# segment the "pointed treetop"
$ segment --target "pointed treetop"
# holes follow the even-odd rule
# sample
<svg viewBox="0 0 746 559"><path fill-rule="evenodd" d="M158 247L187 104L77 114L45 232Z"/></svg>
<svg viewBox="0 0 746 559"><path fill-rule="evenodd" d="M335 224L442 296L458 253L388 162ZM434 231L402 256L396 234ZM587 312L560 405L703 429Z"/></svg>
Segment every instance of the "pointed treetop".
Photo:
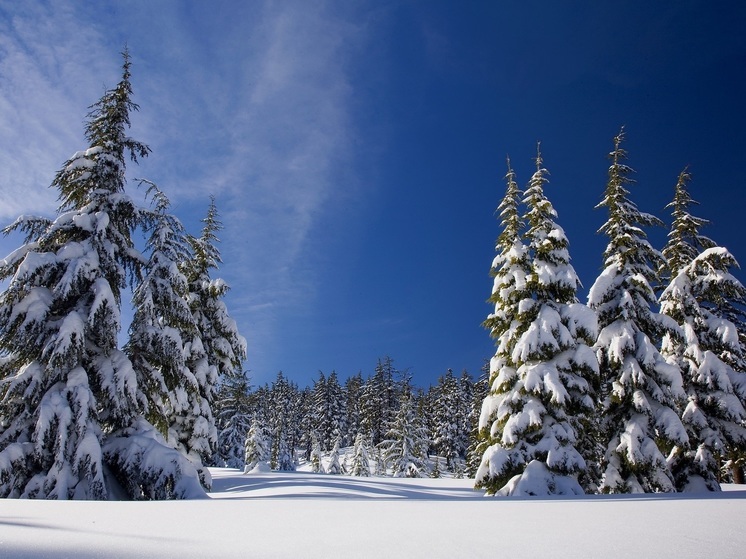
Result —
<svg viewBox="0 0 746 559"><path fill-rule="evenodd" d="M522 193L519 188L516 179L515 173L511 166L510 158L506 157L507 172L504 178L507 182L505 195L498 208L501 224L503 230L499 236L496 244L504 250L509 250L520 236L520 232L523 224L518 210Z"/></svg>
<svg viewBox="0 0 746 559"><path fill-rule="evenodd" d="M148 146L129 137L126 132L130 125L130 113L140 108L131 100L132 93L129 52L126 48L122 55L124 60L121 80L115 88L106 91L98 101L89 107L85 129L85 137L88 142L88 149L74 154L57 174L51 186L59 189L60 211L66 211L83 207L90 202L97 192L123 192L125 184L125 152L129 152L130 158L136 162L138 157L145 157L151 152Z"/></svg>
<svg viewBox="0 0 746 559"><path fill-rule="evenodd" d="M209 269L218 267L218 264L222 262L220 252L216 245L221 240L217 237L216 233L224 228L219 218L218 212L215 201L215 197L211 195L206 217L201 220L204 225L199 238L189 235L188 240L193 252L193 260L188 267L189 269L188 275L191 279L195 279L207 273Z"/></svg>
<svg viewBox="0 0 746 559"><path fill-rule="evenodd" d="M664 226L663 222L655 216L640 211L629 197L630 192L625 186L635 181L628 176L635 171L621 161L627 158L627 152L620 146L625 137L623 126L618 135L614 137L614 149L608 156L613 161L608 171L608 180L603 199L595 208L607 207L609 214L608 219L599 230L610 238L603 255L605 266L615 263L645 268L651 264L657 269L663 256L650 246L646 239L647 235L641 227L652 226ZM630 250L634 246L638 250Z"/></svg>
<svg viewBox="0 0 746 559"><path fill-rule="evenodd" d="M713 241L699 233L699 228L706 225L710 222L705 219L693 216L689 212L689 206L698 204L689 194L687 187L691 177L687 167L679 175L675 189L674 199L665 207L672 209L673 220L667 243L662 252L666 260L661 272L668 276L673 276L681 269L689 264L702 250L716 246Z"/></svg>
<svg viewBox="0 0 746 559"><path fill-rule="evenodd" d="M146 157L151 150L147 146L128 137L124 130L130 127L130 112L139 110L139 106L131 100L133 93L131 82L131 57L126 46L123 52L122 78L115 88L105 92L101 99L91 106L86 126L85 135L91 147L100 147L116 156L119 161L123 163L125 150L129 152L132 160L136 162L138 157Z"/></svg>

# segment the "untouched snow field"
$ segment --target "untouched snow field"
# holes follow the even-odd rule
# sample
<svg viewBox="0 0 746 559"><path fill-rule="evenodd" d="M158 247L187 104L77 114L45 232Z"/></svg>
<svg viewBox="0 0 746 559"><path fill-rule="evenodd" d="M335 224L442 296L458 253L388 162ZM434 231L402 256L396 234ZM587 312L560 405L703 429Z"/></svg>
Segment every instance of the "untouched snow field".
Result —
<svg viewBox="0 0 746 559"><path fill-rule="evenodd" d="M723 494L692 497L686 495L602 496L542 499L488 498L472 490L472 480L436 479L357 478L304 472L244 474L234 469L212 469L215 484L210 499L172 502L76 502L0 500L0 556L4 559L181 558L334 558L338 557L415 558L498 558L545 557L549 558L612 557L741 558L746 556L746 531L743 527L746 510L746 492L728 486Z"/></svg>

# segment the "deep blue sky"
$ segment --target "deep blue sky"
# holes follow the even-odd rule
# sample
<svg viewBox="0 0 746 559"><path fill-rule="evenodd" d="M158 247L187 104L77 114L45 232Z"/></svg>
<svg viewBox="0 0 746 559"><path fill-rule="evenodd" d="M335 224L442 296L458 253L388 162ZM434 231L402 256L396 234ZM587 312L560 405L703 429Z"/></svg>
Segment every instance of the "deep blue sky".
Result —
<svg viewBox="0 0 746 559"><path fill-rule="evenodd" d="M477 373L494 346L480 324L489 312L489 271L499 230L494 211L504 191L505 157L509 154L522 186L531 175L537 140L551 175L547 192L570 239L573 263L587 288L599 273L605 239L595 233L605 219L604 211L592 209L602 198L612 137L625 125L630 165L637 171L632 196L641 209L663 217L679 171L689 164L698 214L713 221L706 233L746 262L740 223L746 195L742 168L746 151L746 6L740 2L700 1L655 2L500 1L158 2L125 0L110 4L0 1L0 217L5 224L21 213L53 214L56 203L47 186L66 158L84 146L82 121L88 106L119 79L120 51L126 42L132 54L135 98L142 110L133 120L132 136L151 145L154 154L128 176L154 179L172 199L175 211L189 230L196 233L210 194L215 194L226 226L221 246L225 262L219 272L233 287L227 302L250 346L246 367L258 385L271 380L280 369L303 386L321 370L345 377L359 371L370 374L379 356L389 355L425 387L449 368ZM0 239L0 253L12 251L20 239ZM665 231L651 235L660 248Z"/></svg>

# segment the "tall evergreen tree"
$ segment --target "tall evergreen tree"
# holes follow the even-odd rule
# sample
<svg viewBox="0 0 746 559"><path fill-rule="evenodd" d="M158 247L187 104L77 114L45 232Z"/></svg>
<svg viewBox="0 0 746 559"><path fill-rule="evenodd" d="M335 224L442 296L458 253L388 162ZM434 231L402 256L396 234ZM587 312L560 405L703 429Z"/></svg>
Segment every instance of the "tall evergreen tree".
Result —
<svg viewBox="0 0 746 559"><path fill-rule="evenodd" d="M334 442L333 446L330 452L329 462L326 468L326 474L337 475L344 473L344 469L340 462L340 441L338 437Z"/></svg>
<svg viewBox="0 0 746 559"><path fill-rule="evenodd" d="M0 279L10 278L8 287L0 296L0 351L6 355L0 366L0 446L0 495L7 497L105 499L116 484L134 499L186 497L201 494L194 468L176 452L166 447L154 428L144 417L151 387L138 385L138 376L126 354L118 348L122 292L144 260L134 246L130 233L143 222L142 212L125 192L126 155L134 161L149 154L149 147L127 136L131 111L138 109L132 100L130 58L125 51L122 80L91 107L84 132L89 148L73 155L58 173L51 185L59 190L59 215L55 220L21 219L5 231L17 229L27 232L26 242L0 264ZM105 467L114 475L105 477Z"/></svg>
<svg viewBox="0 0 746 559"><path fill-rule="evenodd" d="M344 439L344 445L351 445L358 433L362 432L361 412L362 406L361 401L364 382L361 374L359 371L357 374L347 379L344 384L343 388L346 423L346 431Z"/></svg>
<svg viewBox="0 0 746 559"><path fill-rule="evenodd" d="M270 451L267 439L266 429L260 416L258 414L253 417L246 439L244 447L245 451L244 460L245 465L244 472L248 473L261 464L265 464L268 468L270 457Z"/></svg>
<svg viewBox="0 0 746 559"><path fill-rule="evenodd" d="M343 390L339 383L336 372L332 371L328 378L320 370L318 380L314 381L312 427L320 438L321 445L323 450L330 450L335 440L343 435L345 430Z"/></svg>
<svg viewBox="0 0 746 559"><path fill-rule="evenodd" d="M354 441L352 461L350 468L350 475L355 476L366 477L370 477L370 462L368 444L364 434L359 432Z"/></svg>
<svg viewBox="0 0 746 559"><path fill-rule="evenodd" d="M400 407L390 428L386 435L386 439L380 443L385 463L391 467L393 477L422 477L427 474L428 467L427 460L427 450L430 445L429 438L425 429L415 411L415 403L411 393L407 392L402 399Z"/></svg>
<svg viewBox="0 0 746 559"><path fill-rule="evenodd" d="M431 435L435 452L446 459L446 467L454 472L460 466L461 461L466 455L469 442L469 418L471 403L471 380L465 371L460 379L456 378L450 368L443 377L439 377L437 386L432 390L433 408L432 416Z"/></svg>
<svg viewBox="0 0 746 559"><path fill-rule="evenodd" d="M659 282L656 271L662 263L662 255L650 245L642 228L662 224L655 216L640 212L628 195L632 169L624 163L626 152L621 146L625 134L621 130L614 140L609 177L603 201L596 207L607 207L608 219L600 230L608 236L609 241L604 253L604 269L589 291L589 304L598 314L600 333L595 347L600 367L600 393L601 435L606 449L602 464L604 470L601 488L603 492L646 492L675 490L671 473L667 465L665 455L674 445L686 446L688 438L675 409L677 400L685 397L679 368L667 363L657 350L658 343L665 332L678 330L674 322L654 313L650 307L657 301L652 288Z"/></svg>
<svg viewBox="0 0 746 559"><path fill-rule="evenodd" d="M287 380L282 372L279 372L268 393L268 399L267 422L270 439L270 465L274 470L291 471L295 470L295 451L298 440L296 430L300 415L298 405L300 394L297 385Z"/></svg>
<svg viewBox="0 0 746 559"><path fill-rule="evenodd" d="M669 459L677 489L719 491L720 464L727 458L746 451L746 414L743 397L737 387L744 382L744 373L737 371L728 363L727 354L743 354L735 325L715 312L718 297L730 296L746 303L746 290L728 270L737 264L726 248L714 247L705 250L675 276L661 297L661 310L679 323L683 332L683 339L669 336L664 339L662 353L682 369L688 401L681 417L689 438L689 445L675 447Z"/></svg>
<svg viewBox="0 0 746 559"><path fill-rule="evenodd" d="M689 438L689 447L676 447L668 458L677 488L682 491L703 489L719 491L720 465L725 459L746 449L745 409L738 388L744 381L744 374L731 366L739 362L728 357L742 355L744 351L738 335L736 326L718 312L721 301L730 300L741 306L746 302L746 290L729 270L737 264L730 253L699 233L699 228L707 224L707 220L690 215L689 209L695 202L686 188L690 177L686 170L679 175L671 205L673 218L669 241L663 252L671 278L669 284L661 296L661 312L671 317L680 325L683 336L665 335L660 353L681 368L688 400L681 416Z"/></svg>
<svg viewBox="0 0 746 559"><path fill-rule="evenodd" d="M235 322L229 315L223 299L229 288L222 279L212 279L209 273L221 263L217 234L222 229L214 199L211 199L200 238L188 237L192 253L192 259L181 264L188 286L187 300L197 329L192 335L184 340L185 372L193 377L174 412L171 421L171 439L199 469L203 485L208 489L211 485L210 475L205 466L210 463L217 448L217 430L212 409L220 379L234 377L241 373L241 364L246 354L246 341L239 333Z"/></svg>
<svg viewBox="0 0 746 559"><path fill-rule="evenodd" d="M148 195L152 197L155 209L144 214L151 234L146 245L149 256L143 276L136 286L133 295L134 315L129 331L129 340L125 347L145 396L144 404L148 419L157 427L164 437L168 436L169 418L178 401L177 395L189 377L184 371L183 337L196 333L196 326L186 300L187 281L177 266L189 258L189 251L185 241L185 233L178 219L168 213L169 199L153 184L149 182Z"/></svg>
<svg viewBox="0 0 746 559"><path fill-rule="evenodd" d="M361 426L369 436L374 445L379 444L383 439L392 422L398 406L399 390L395 377L400 373L393 367L393 359L387 356L377 362L373 376L369 378L363 386L361 402Z"/></svg>
<svg viewBox="0 0 746 559"><path fill-rule="evenodd" d="M527 247L524 242L520 206L522 193L516 181L516 177L508 157L505 194L498 208L501 231L496 243L497 254L492 263L490 274L494 278L491 296L488 301L495 307L483 324L497 344L497 349L489 364L488 392L482 403L478 426L478 441L473 454L480 457L480 466L476 473L475 485L493 493L499 490L519 469L520 463L500 465L501 474L495 475L489 473L493 466L489 458L493 452L499 448L502 438L502 421L497 412L516 382L515 367L511 357L514 342L510 333L520 327L519 303L528 296L527 283L530 272Z"/></svg>
<svg viewBox="0 0 746 559"><path fill-rule="evenodd" d="M250 392L250 382L246 374L227 377L219 386L215 407L216 426L218 430L218 443L215 464L233 468L243 469L245 464L245 441L252 422L253 412L253 404Z"/></svg>
<svg viewBox="0 0 746 559"><path fill-rule="evenodd" d="M524 297L518 304L519 321L514 321L501 338L501 345L512 348L509 355L501 356L499 369L492 386L504 391L495 412L492 430L501 436L486 450L477 477L477 486L486 488L489 494L579 494L583 491L576 478L585 468L585 462L576 447L581 420L593 407L586 378L597 372L597 363L589 345L596 333L595 316L588 308L577 303L576 294L579 281L570 262L567 240L563 230L555 221L556 213L544 192L547 171L543 168L541 154L537 151L536 170L529 183L524 200L527 206L529 269Z"/></svg>

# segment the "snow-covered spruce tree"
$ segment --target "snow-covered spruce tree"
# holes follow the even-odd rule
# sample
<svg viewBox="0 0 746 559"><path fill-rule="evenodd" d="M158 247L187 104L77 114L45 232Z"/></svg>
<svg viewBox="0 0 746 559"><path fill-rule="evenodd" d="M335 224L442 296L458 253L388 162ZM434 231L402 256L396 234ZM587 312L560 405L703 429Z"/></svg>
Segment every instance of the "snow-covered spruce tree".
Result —
<svg viewBox="0 0 746 559"><path fill-rule="evenodd" d="M684 171L680 174L671 208L674 218L668 242L663 252L672 275L670 282L661 296L661 312L673 318L681 327L683 337L667 334L663 339L661 353L681 369L688 400L681 417L689 438L688 447L675 447L668 460L678 491L701 490L719 491L720 466L725 458L746 450L745 409L737 388L744 382L744 373L736 371L728 362L728 357L742 355L743 351L735 325L717 313L719 302L727 298L743 305L746 301L746 290L729 270L737 264L730 253L699 233L699 228L708 222L704 219L692 216L688 207L694 203L685 187L691 177Z"/></svg>
<svg viewBox="0 0 746 559"><path fill-rule="evenodd" d="M56 220L22 219L5 231L19 229L28 233L25 244L0 263L0 279L9 279L8 287L0 296L0 350L4 355L0 369L0 494L4 497L104 499L112 496L139 499L203 496L194 468L179 453L165 446L160 436L144 416L152 387L138 384L138 376L126 354L117 347L120 326L121 293L144 260L132 244L131 231L142 223L142 212L125 192L126 154L135 161L149 153L148 147L127 136L130 112L138 108L131 100L130 59L125 51L122 80L91 107L85 130L88 149L74 154L57 174L51 185L59 190L60 212Z"/></svg>
<svg viewBox="0 0 746 559"><path fill-rule="evenodd" d="M193 377L185 369L183 350L183 334L194 335L196 329L191 312L185 299L188 282L177 266L189 258L189 250L185 242L186 235L178 219L168 213L169 199L152 183L141 181L149 185L147 194L152 200L154 207L153 211L141 212L150 234L146 247L149 256L142 275L133 292L134 315L129 330L129 340L124 347L146 397L144 403L147 418L164 436L168 436L169 417L175 403L171 397L189 378L196 383Z"/></svg>
<svg viewBox="0 0 746 559"><path fill-rule="evenodd" d="M348 378L345 382L343 387L345 415L346 421L346 432L344 442L347 445L353 444L355 436L362 431L361 420L361 406L362 390L364 382L361 374L359 371L357 374Z"/></svg>
<svg viewBox="0 0 746 559"><path fill-rule="evenodd" d="M338 475L343 473L343 468L340 463L340 441L338 437L334 443L331 452L330 450L329 462L326 468L326 474Z"/></svg>
<svg viewBox="0 0 746 559"><path fill-rule="evenodd" d="M585 306L578 303L575 294L580 283L570 262L567 239L561 227L555 222L556 213L543 191L547 172L542 166L541 154L537 152L536 171L529 182L524 201L527 205L529 266L524 297L518 304L518 317L501 338L501 347L510 347L510 355L498 357L498 369L493 384L503 395L490 415L495 419L490 431L500 436L485 452L477 477L478 486L485 487L490 494L515 495L580 494L584 491L577 481L578 474L585 470L585 461L575 447L579 433L593 407L588 378L597 373L598 364L590 347L597 333L595 315Z"/></svg>
<svg viewBox="0 0 746 559"><path fill-rule="evenodd" d="M287 431L282 431L274 443L272 451L272 459L273 469L280 471L295 471L296 465L293 448L290 442L289 443L290 436Z"/></svg>
<svg viewBox="0 0 746 559"><path fill-rule="evenodd" d="M343 435L345 430L344 407L344 400L342 388L339 383L336 372L332 371L327 379L323 372L319 371L319 379L314 381L313 394L312 428L320 438L320 442L323 450L330 450L335 440Z"/></svg>
<svg viewBox="0 0 746 559"><path fill-rule="evenodd" d="M252 398L250 392L250 381L244 372L243 374L225 378L219 386L215 406L215 416L218 433L218 444L215 463L233 468L243 469L245 464L245 441L251 424L253 412Z"/></svg>
<svg viewBox="0 0 746 559"><path fill-rule="evenodd" d="M209 274L221 263L220 253L216 245L218 241L217 232L222 229L214 199L211 197L207 215L202 221L204 225L200 237L187 236L192 254L191 259L180 264L188 285L187 301L197 330L191 336L184 339L185 368L197 383L189 382L180 397L173 411L170 428L170 440L197 466L203 486L208 490L211 485L211 478L205 466L212 463L212 459L217 447L217 430L212 409L220 379L241 375L241 364L246 355L246 341L239 333L235 322L229 315L223 298L230 287L221 279L212 279Z"/></svg>
<svg viewBox="0 0 746 559"><path fill-rule="evenodd" d="M465 449L462 426L462 416L464 412L461 405L460 386L451 369L448 369L445 375L438 379L438 384L432 392L433 406L431 436L436 454L445 458L447 468L453 469Z"/></svg>
<svg viewBox="0 0 746 559"><path fill-rule="evenodd" d="M295 470L295 453L298 440L298 434L296 429L302 417L302 411L299 407L301 395L296 384L288 381L280 371L268 392L267 423L270 440L271 458L270 465L274 470L291 471Z"/></svg>
<svg viewBox="0 0 746 559"><path fill-rule="evenodd" d="M244 449L245 450L244 459L245 465L244 472L248 473L258 466L265 465L269 470L270 451L264 425L257 414L252 420L245 442Z"/></svg>
<svg viewBox="0 0 746 559"><path fill-rule="evenodd" d="M400 373L393 367L393 359L387 356L379 360L375 368L374 375L367 380L362 389L360 412L361 426L369 435L373 445L379 444L384 437L392 422L397 409L400 389L394 377Z"/></svg>
<svg viewBox="0 0 746 559"><path fill-rule="evenodd" d="M676 402L684 397L681 374L677 366L667 363L657 350L658 343L666 331L675 332L678 328L671 319L652 312L651 307L656 301L652 286L657 284L662 255L650 245L642 227L662 224L655 216L641 212L629 198L628 186L632 169L625 164L626 151L620 146L624 138L623 130L614 139L614 149L610 154L611 164L604 198L598 206L608 208L608 219L599 231L608 235L609 241L604 253L604 269L589 291L589 304L598 314L600 333L595 347L600 367L600 408L601 436L606 450L602 463L603 475L601 491L609 493L674 491L675 487L665 456L675 445L686 447L688 439L685 430L675 410Z"/></svg>
<svg viewBox="0 0 746 559"><path fill-rule="evenodd" d="M689 445L676 446L669 457L669 463L677 489L681 491L721 490L718 481L721 461L746 451L746 414L743 397L737 386L744 384L743 373L735 370L720 356L724 353L739 354L743 352L735 325L713 312L717 303L713 300L726 294L746 302L746 290L728 270L737 264L731 254L724 248L714 247L705 250L673 278L661 297L661 310L680 323L683 331L683 339L665 337L661 353L682 369L688 401L682 415L682 420L689 437Z"/></svg>
<svg viewBox="0 0 746 559"><path fill-rule="evenodd" d="M354 442L352 459L349 472L351 476L368 477L370 476L370 460L368 447L368 443L363 432L357 434Z"/></svg>
<svg viewBox="0 0 746 559"><path fill-rule="evenodd" d="M427 451L430 443L426 429L422 425L420 419L415 412L415 404L413 396L407 391L403 396L399 409L389 430L386 435L386 439L380 443L384 462L392 468L392 477L422 477L428 474Z"/></svg>
<svg viewBox="0 0 746 559"><path fill-rule="evenodd" d="M501 467L503 474L493 477L482 466L491 468L489 457L498 447L502 438L502 426L497 416L498 410L515 383L515 367L511 360L513 341L509 333L520 326L519 313L519 302L528 296L527 279L530 272L527 249L522 236L523 223L520 212L521 192L515 179L515 175L508 157L505 194L498 208L501 232L496 241L496 254L489 273L494 278L492 292L488 302L494 305L494 310L483 323L497 343L497 349L489 364L488 393L482 402L478 425L477 442L473 450L473 456L480 458L480 466L475 474L475 487L486 489L488 493L494 493L504 486L519 471L521 464L517 462ZM512 381L505 382L501 377L505 373Z"/></svg>

